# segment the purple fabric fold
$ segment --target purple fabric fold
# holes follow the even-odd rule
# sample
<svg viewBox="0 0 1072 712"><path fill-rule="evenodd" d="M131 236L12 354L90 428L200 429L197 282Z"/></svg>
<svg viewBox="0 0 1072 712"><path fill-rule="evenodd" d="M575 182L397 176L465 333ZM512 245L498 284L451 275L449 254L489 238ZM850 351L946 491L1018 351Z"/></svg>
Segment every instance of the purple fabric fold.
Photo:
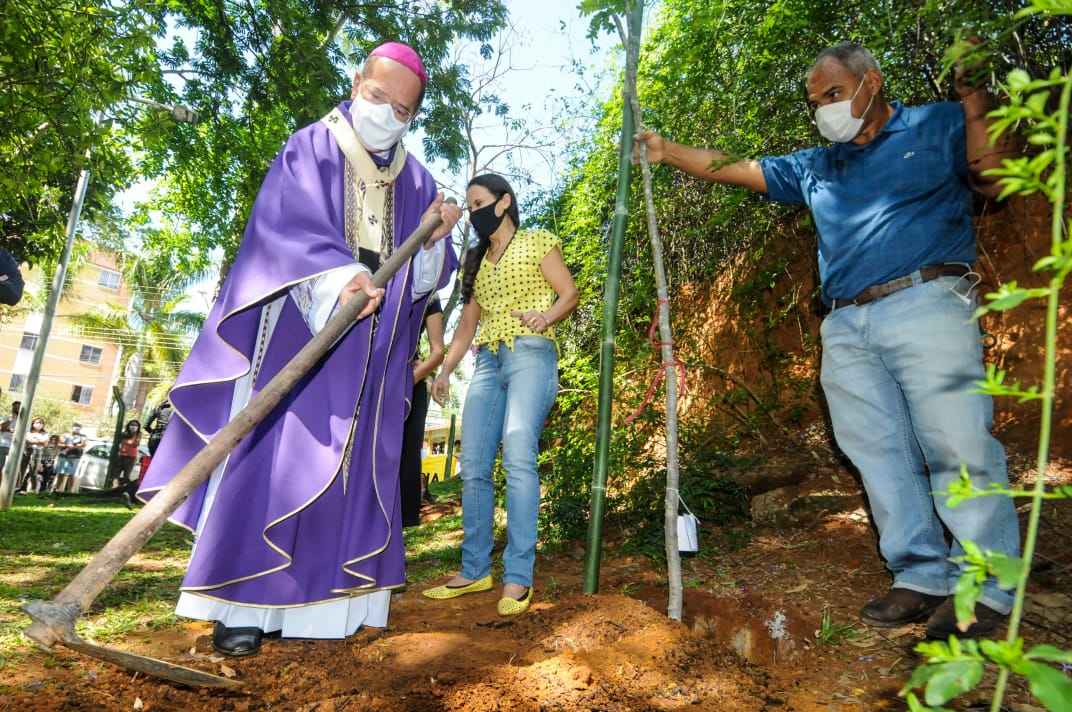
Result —
<svg viewBox="0 0 1072 712"><path fill-rule="evenodd" d="M412 266L389 281L374 330L372 318L358 322L311 373L232 452L192 556L182 589L248 605L301 605L346 595L354 590L398 586L405 580L398 498L398 475L405 402L412 392L412 357L426 298L412 299ZM253 387L257 393L313 336L287 291L293 284L354 261L344 235L344 158L329 130L318 122L295 133L271 166L251 213L242 244L219 295L170 395L176 411L138 494L145 500L167 484L229 418L235 381L247 373L255 348L262 306L284 295L283 307ZM395 183L395 242L397 246L417 225L436 192L435 181L411 155ZM202 485L173 515L174 523L195 530L205 503L206 485ZM355 437L350 469L342 473L343 451L352 427ZM447 284L457 261L450 246L440 286Z"/></svg>

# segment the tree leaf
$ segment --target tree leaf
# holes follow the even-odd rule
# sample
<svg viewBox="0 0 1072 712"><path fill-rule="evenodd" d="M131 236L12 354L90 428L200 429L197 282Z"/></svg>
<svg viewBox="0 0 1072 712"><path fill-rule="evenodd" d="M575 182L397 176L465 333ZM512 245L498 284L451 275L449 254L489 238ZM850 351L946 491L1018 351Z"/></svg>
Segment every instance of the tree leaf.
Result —
<svg viewBox="0 0 1072 712"><path fill-rule="evenodd" d="M1026 661L1021 667L1020 671L1028 680L1032 694L1050 710L1055 711L1063 711L1072 710L1072 678L1058 670L1043 663Z"/></svg>
<svg viewBox="0 0 1072 712"><path fill-rule="evenodd" d="M925 700L928 705L941 705L958 696L975 688L982 679L983 665L980 661L972 660L958 660L939 665L940 669L928 681L925 693Z"/></svg>

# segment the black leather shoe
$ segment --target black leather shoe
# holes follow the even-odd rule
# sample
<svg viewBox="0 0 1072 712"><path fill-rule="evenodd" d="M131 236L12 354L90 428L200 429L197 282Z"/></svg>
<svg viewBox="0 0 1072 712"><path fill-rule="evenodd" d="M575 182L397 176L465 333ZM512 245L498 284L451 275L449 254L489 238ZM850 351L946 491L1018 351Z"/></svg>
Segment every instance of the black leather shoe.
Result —
<svg viewBox="0 0 1072 712"><path fill-rule="evenodd" d="M976 620L966 631L960 631L957 627L956 613L953 598L949 598L946 602L937 608L927 621L926 636L931 639L942 640L947 640L951 634L961 639L988 637L1007 620L1007 614L1002 614L996 611L982 603L977 603L974 612Z"/></svg>
<svg viewBox="0 0 1072 712"><path fill-rule="evenodd" d="M868 625L881 628L892 628L924 620L946 600L947 596L934 596L902 588L891 588L884 596L872 600L861 609L860 616L862 621Z"/></svg>
<svg viewBox="0 0 1072 712"><path fill-rule="evenodd" d="M261 629L254 627L237 627L229 628L219 622L215 622L212 644L214 649L221 654L233 657L240 657L253 655L259 652L264 634Z"/></svg>

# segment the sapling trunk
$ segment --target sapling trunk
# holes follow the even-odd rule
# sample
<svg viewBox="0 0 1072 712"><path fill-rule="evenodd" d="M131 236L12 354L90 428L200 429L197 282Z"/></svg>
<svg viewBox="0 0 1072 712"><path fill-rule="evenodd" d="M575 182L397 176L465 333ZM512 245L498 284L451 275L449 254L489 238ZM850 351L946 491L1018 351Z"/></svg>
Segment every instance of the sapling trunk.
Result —
<svg viewBox="0 0 1072 712"><path fill-rule="evenodd" d="M677 525L679 502L679 476L677 398L677 369L674 355L667 282L663 254L663 246L658 227L653 196L651 170L646 154L646 147L642 142L639 147L639 160L641 168L648 230L651 244L658 300L657 308L662 366L665 372L666 398L666 484L664 504L665 549L667 561L668 585L668 616L674 620L681 620L683 591ZM626 48L626 90L634 123L638 131L642 130L642 113L637 91L637 69L639 57L642 13L642 3L638 1L628 17L628 32L624 31L617 16L615 21Z"/></svg>

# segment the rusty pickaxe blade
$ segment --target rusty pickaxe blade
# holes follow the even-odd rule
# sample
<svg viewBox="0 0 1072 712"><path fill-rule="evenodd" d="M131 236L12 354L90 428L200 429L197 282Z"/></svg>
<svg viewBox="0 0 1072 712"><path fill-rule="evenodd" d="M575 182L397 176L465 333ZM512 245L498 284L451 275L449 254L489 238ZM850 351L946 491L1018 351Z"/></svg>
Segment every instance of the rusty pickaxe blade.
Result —
<svg viewBox="0 0 1072 712"><path fill-rule="evenodd" d="M79 637L74 630L74 623L80 613L77 605L40 601L30 601L22 608L35 621L25 632L27 636L46 647L57 644L87 655L116 664L129 670L191 686L236 690L244 687L242 682L169 662L91 643ZM54 637L56 630L62 631L62 636Z"/></svg>
<svg viewBox="0 0 1072 712"><path fill-rule="evenodd" d="M258 425L321 360L352 326L368 301L367 294L360 292L336 312L319 333L315 336L222 428L206 444L93 558L51 602L31 601L22 607L34 621L24 632L28 637L47 648L58 644L135 671L189 685L234 688L242 683L170 663L89 643L75 634L74 621L86 610L132 556L136 554L186 498L203 483L241 440ZM438 215L423 221L380 267L372 277L374 286L383 287L429 239L442 222Z"/></svg>

